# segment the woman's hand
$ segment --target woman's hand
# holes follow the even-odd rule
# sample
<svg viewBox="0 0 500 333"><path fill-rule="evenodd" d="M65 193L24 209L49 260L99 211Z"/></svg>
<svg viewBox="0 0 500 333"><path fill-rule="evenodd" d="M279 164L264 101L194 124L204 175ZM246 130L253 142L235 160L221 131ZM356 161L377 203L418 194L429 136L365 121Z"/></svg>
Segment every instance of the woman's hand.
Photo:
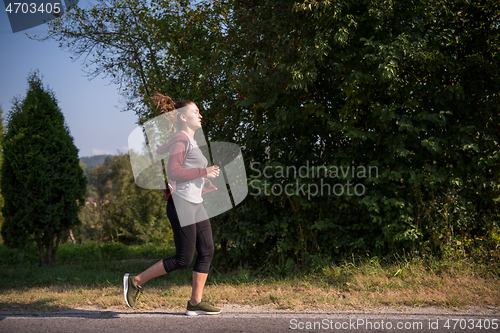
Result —
<svg viewBox="0 0 500 333"><path fill-rule="evenodd" d="M219 176L220 170L218 166L214 165L206 168L207 172L207 177L210 178L214 178L218 176Z"/></svg>

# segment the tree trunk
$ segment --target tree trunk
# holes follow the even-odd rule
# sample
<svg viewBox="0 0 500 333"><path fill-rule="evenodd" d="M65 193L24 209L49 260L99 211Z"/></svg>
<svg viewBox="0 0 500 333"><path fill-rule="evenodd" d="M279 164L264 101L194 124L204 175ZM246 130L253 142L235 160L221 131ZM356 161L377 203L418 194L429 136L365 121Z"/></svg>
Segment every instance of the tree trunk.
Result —
<svg viewBox="0 0 500 333"><path fill-rule="evenodd" d="M71 229L69 231L69 236L73 244L76 244L74 236Z"/></svg>
<svg viewBox="0 0 500 333"><path fill-rule="evenodd" d="M53 241L54 243L54 245L52 251L52 256L53 260L50 262L54 262L56 258L56 254L58 249L59 243L60 245L60 240L62 232L57 232L54 239L54 236L52 240L51 241L51 245Z"/></svg>
<svg viewBox="0 0 500 333"><path fill-rule="evenodd" d="M38 237L37 236L36 241L39 253L40 258L40 262L42 266L45 264L45 259L44 248L40 238Z"/></svg>
<svg viewBox="0 0 500 333"><path fill-rule="evenodd" d="M51 235L46 236L45 242L46 252L46 262L50 264L53 262L52 256L53 250L53 238L54 238L53 234L49 234Z"/></svg>
<svg viewBox="0 0 500 333"><path fill-rule="evenodd" d="M60 241L60 231L59 233L48 235L44 235L43 238L36 238L36 242L38 247L41 265L50 264L55 261L56 254Z"/></svg>

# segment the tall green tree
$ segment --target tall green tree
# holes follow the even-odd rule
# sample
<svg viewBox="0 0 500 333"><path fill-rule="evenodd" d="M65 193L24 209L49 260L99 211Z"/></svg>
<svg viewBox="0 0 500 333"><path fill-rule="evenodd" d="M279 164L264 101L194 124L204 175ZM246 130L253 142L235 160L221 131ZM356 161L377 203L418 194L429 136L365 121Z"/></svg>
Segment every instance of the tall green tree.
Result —
<svg viewBox="0 0 500 333"><path fill-rule="evenodd" d="M111 239L127 244L156 243L169 243L172 239L172 233L170 224L167 218L165 206L165 200L163 191L143 189L137 186L134 178L129 155L127 154L121 154L113 157L110 168L110 173L109 178L112 184L112 198L108 207L108 226L107 231Z"/></svg>
<svg viewBox="0 0 500 333"><path fill-rule="evenodd" d="M90 77L101 75L107 76L115 83L120 85L121 93L128 98L127 109L132 110L138 115L140 121L145 121L154 115L155 111L146 100L157 91L166 92L176 100L188 97L196 101L202 97L199 90L193 90L199 79L199 75L209 60L210 44L215 42L222 32L221 22L215 17L207 16L191 21L197 14L193 9L193 1L168 1L152 2L141 0L101 0L89 7L75 6L58 19L51 21L48 36L34 36L40 40L52 39L60 42L61 46L70 51L77 57L85 57L85 70ZM194 45L189 42L194 35L198 38L198 45ZM199 3L200 8L210 8L208 3ZM211 25L204 25L205 19L211 20ZM185 48L191 48L189 52Z"/></svg>
<svg viewBox="0 0 500 333"><path fill-rule="evenodd" d="M160 243L169 243L172 239L172 231L166 215L164 195L163 191L149 190L136 186L128 153L107 157L104 163L94 167L88 176L88 194L94 201L84 207L80 213L82 225L75 229L75 238L80 242L90 241L109 242L119 242L127 244Z"/></svg>
<svg viewBox="0 0 500 333"><path fill-rule="evenodd" d="M76 236L80 242L93 241L102 242L106 240L110 240L109 233L105 232L105 229L109 229L109 219L108 215L110 202L112 199L112 192L113 190L110 178L111 157L107 156L103 163L99 164L86 172L84 171L87 181L87 187L86 196L90 198L89 204L84 207L80 213L80 219L82 223L78 228Z"/></svg>
<svg viewBox="0 0 500 333"><path fill-rule="evenodd" d="M6 219L1 231L5 244L11 247L22 247L31 242L36 242L42 264L54 262L58 246L71 227L79 223L77 214L84 202L86 180L79 165L78 152L53 92L45 88L38 73L32 73L28 79L28 91L23 99L14 99L13 108L7 117L7 128L3 143L4 159L1 171L1 190L4 196L4 205L2 212Z"/></svg>
<svg viewBox="0 0 500 333"><path fill-rule="evenodd" d="M133 107L142 121L155 114L146 100L155 89L178 99L195 99L204 113L204 128L210 140L235 142L243 147L247 166L267 171L270 177L249 168L252 194L259 188L261 195L250 195L240 207L214 219L215 237L231 255L225 257L258 263L270 258L305 260L305 254L340 255L353 252L386 254L403 249L425 250L440 254L454 244L474 244L490 237L498 229L499 217L497 202L499 194L498 171L500 132L499 92L500 9L494 0L444 0L392 1L345 0L331 1L232 0L221 2L163 2L159 4L138 0L123 0L85 10L76 10L53 22L50 36L67 44L74 53L83 55L96 48L103 51L89 64L98 71L118 77L133 89L132 96L144 102ZM330 184L329 195L318 195L307 189L320 181L313 173L300 177L273 172L281 168L307 166L323 166L376 168L376 173L339 173L323 181ZM265 186L295 184L299 190L290 195L278 191L265 196ZM365 191L359 196L347 192L332 196L331 187L340 184L345 188L348 182ZM116 54L130 57L117 60Z"/></svg>
<svg viewBox="0 0 500 333"><path fill-rule="evenodd" d="M220 6L230 24L225 38L214 47L212 66L207 72L210 84L201 87L210 95L225 97L212 99L207 127L216 129L213 135L221 140L233 138L244 147L248 165L253 161L261 162L259 169L311 165L317 166L376 167L379 172L371 175L349 173L327 180L331 184L362 184L366 190L362 195L315 195L313 201L303 195L288 196L281 194L248 199L241 209L231 212L229 222L222 225L223 233L248 249L267 248L272 256L317 252L330 254L368 251L383 254L402 249L427 249L439 255L448 245L479 242L499 227L498 205L499 185L495 170L499 157L500 117L499 40L500 10L495 1L331 1L295 2L253 0L249 1L231 1ZM254 171L256 178L254 184L263 190L265 184L295 183L307 186L320 182L318 176L297 177L266 177Z"/></svg>

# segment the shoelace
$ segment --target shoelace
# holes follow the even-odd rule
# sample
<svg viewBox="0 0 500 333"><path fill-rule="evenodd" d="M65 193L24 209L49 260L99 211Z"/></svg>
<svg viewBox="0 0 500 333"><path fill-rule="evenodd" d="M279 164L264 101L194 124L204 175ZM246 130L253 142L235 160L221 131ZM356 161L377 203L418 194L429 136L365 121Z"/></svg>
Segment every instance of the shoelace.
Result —
<svg viewBox="0 0 500 333"><path fill-rule="evenodd" d="M134 299L137 300L138 300L140 294L142 294L142 287L139 287L139 285L135 291Z"/></svg>

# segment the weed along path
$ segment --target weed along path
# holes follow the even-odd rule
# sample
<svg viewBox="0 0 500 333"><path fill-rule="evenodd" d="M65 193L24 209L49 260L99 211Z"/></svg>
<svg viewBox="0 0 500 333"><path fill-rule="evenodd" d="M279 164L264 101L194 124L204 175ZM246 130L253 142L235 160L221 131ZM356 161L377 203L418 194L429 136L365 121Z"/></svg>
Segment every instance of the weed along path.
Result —
<svg viewBox="0 0 500 333"><path fill-rule="evenodd" d="M94 307L47 313L38 312L26 313L0 312L0 333L61 332L97 332L101 333L142 332L190 332L251 332L259 333L300 331L313 332L498 332L500 324L500 308L488 307L483 308L473 307L458 310L435 308L381 308L368 311L345 311L333 312L329 311L297 312L279 310L268 307L224 305L222 315L189 317L177 310L137 311L126 311L112 308L104 310Z"/></svg>
<svg viewBox="0 0 500 333"><path fill-rule="evenodd" d="M500 332L500 266L495 262L486 264L469 260L428 261L416 258L393 262L382 262L374 258L338 265L330 263L313 270L297 271L287 276L262 275L242 268L232 271L214 270L208 278L203 297L207 302L222 308L222 315L188 317L183 314L192 290L192 273L190 269L176 271L151 280L145 285L134 309L129 309L124 303L122 281L124 273L141 272L161 255L150 248L144 248L148 255L138 255L139 248L124 248L135 252L128 255L120 253L112 257L67 251L67 258L53 265L40 266L35 263L17 263L13 258L11 263L0 264L0 333L47 332L146 332L286 332L293 331L316 332ZM7 258L0 250L0 260Z"/></svg>

